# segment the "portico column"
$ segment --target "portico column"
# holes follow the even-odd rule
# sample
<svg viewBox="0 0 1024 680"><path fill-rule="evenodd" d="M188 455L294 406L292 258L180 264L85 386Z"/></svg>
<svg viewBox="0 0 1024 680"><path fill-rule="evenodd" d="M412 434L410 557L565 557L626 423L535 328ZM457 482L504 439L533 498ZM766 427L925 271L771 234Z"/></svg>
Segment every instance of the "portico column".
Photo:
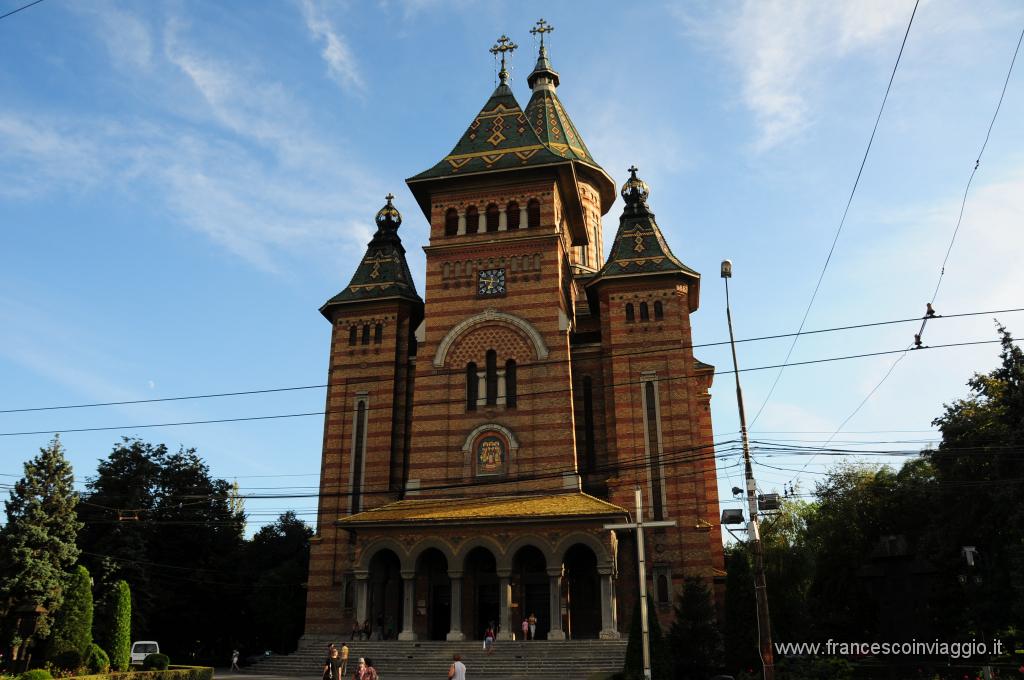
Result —
<svg viewBox="0 0 1024 680"><path fill-rule="evenodd" d="M512 594L510 580L511 571L498 571L499 583L499 630L497 634L497 640L513 640L513 633L510 618Z"/></svg>
<svg viewBox="0 0 1024 680"><path fill-rule="evenodd" d="M601 593L601 609L602 627L599 635L599 639L619 639L620 635L617 629L617 614L616 597L613 578L612 569L608 567L598 569Z"/></svg>
<svg viewBox="0 0 1024 680"><path fill-rule="evenodd" d="M458 220L457 235L466 235L466 217L465 210L460 210L458 214Z"/></svg>
<svg viewBox="0 0 1024 680"><path fill-rule="evenodd" d="M461 641L465 640L465 635L462 629L462 594L463 576L462 572L449 572L449 576L451 584L450 613L451 628L446 636L446 640L451 641Z"/></svg>
<svg viewBox="0 0 1024 680"><path fill-rule="evenodd" d="M498 231L507 231L507 218L506 207L503 206L499 208L499 216Z"/></svg>
<svg viewBox="0 0 1024 680"><path fill-rule="evenodd" d="M403 580L403 625L398 637L399 640L410 641L415 640L416 636L413 630L414 614L415 578L415 572L402 571L401 576Z"/></svg>
<svg viewBox="0 0 1024 680"><path fill-rule="evenodd" d="M562 566L548 569L549 581L549 600L550 604L549 608L550 628L547 637L550 640L565 640L565 634L562 629L561 606L561 596Z"/></svg>
<svg viewBox="0 0 1024 680"><path fill-rule="evenodd" d="M355 606L357 622L361 625L368 618L367 613L368 585L369 571L358 571L354 573L356 578L355 587Z"/></svg>

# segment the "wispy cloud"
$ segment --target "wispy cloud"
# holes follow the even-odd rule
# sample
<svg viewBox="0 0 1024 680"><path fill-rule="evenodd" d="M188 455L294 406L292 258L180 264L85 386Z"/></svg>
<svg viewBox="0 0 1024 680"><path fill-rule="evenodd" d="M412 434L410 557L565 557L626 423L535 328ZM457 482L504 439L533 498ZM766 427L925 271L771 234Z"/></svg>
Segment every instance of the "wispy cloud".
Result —
<svg viewBox="0 0 1024 680"><path fill-rule="evenodd" d="M133 69L150 70L153 59L153 39L149 28L144 21L136 15L117 7L113 2L102 1L89 3L74 3L67 5L70 9L90 16L98 22L98 33L105 45L115 65L122 69Z"/></svg>
<svg viewBox="0 0 1024 680"><path fill-rule="evenodd" d="M811 0L745 0L741 5L698 20L692 15L678 10L676 14L688 35L699 39L711 49L722 50L739 71L742 84L742 102L755 116L758 134L754 147L757 152L767 151L791 139L813 122L815 109L813 99L826 74L835 62L854 53L892 47L892 40L910 16L910 2L894 3L884 0L867 0L855 3L834 3Z"/></svg>
<svg viewBox="0 0 1024 680"><path fill-rule="evenodd" d="M332 24L321 7L313 0L302 0L300 5L306 25L312 37L323 44L321 55L327 65L329 75L342 89L354 92L362 91L364 86L355 57L342 34Z"/></svg>

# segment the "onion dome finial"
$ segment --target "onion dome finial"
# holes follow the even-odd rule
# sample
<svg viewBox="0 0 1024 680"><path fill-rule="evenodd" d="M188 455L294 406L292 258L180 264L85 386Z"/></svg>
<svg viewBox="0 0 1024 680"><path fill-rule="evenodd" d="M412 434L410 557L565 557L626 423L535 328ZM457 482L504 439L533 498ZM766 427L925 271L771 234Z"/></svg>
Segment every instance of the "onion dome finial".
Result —
<svg viewBox="0 0 1024 680"><path fill-rule="evenodd" d="M631 175L622 187L621 194L626 204L626 207L636 210L642 206L643 209L648 210L647 201L650 191L648 184L637 176L637 169L635 165L628 168Z"/></svg>
<svg viewBox="0 0 1024 680"><path fill-rule="evenodd" d="M375 219L377 226L379 232L396 232L402 221L401 214L392 202L394 198L393 194L389 193L386 197L387 204L379 210Z"/></svg>

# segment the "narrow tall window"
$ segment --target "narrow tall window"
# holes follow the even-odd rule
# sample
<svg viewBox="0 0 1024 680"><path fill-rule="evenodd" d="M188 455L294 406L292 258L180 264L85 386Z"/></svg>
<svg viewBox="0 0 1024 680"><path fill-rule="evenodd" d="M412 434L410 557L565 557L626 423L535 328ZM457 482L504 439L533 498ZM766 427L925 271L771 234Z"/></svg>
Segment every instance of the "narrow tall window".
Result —
<svg viewBox="0 0 1024 680"><path fill-rule="evenodd" d="M500 216L498 205L491 203L486 208L486 232L498 232Z"/></svg>
<svg viewBox="0 0 1024 680"><path fill-rule="evenodd" d="M586 466L586 472L593 472L596 467L595 440L594 424L592 380L590 376L584 376L583 381L584 434L584 447Z"/></svg>
<svg viewBox="0 0 1024 680"><path fill-rule="evenodd" d="M645 381L644 390L648 436L648 459L651 488L653 516L655 520L664 520L664 510L663 506L661 468L658 432L658 418L656 402L655 381Z"/></svg>
<svg viewBox="0 0 1024 680"><path fill-rule="evenodd" d="M510 230L516 230L520 228L520 212L519 203L512 201L507 204L506 210L507 222L507 228Z"/></svg>
<svg viewBox="0 0 1024 680"><path fill-rule="evenodd" d="M381 323L377 323L375 326L374 335L374 344L382 344L383 327Z"/></svg>
<svg viewBox="0 0 1024 680"><path fill-rule="evenodd" d="M466 407L467 411L475 411L477 407L478 395L478 384L477 367L474 362L469 362L466 368Z"/></svg>
<svg viewBox="0 0 1024 680"><path fill-rule="evenodd" d="M517 408L517 378L516 371L517 367L515 359L507 359L505 370L506 392L506 404L508 408Z"/></svg>
<svg viewBox="0 0 1024 680"><path fill-rule="evenodd" d="M668 579L665 574L659 574L657 578L657 600L659 604L666 604L670 603L669 594Z"/></svg>
<svg viewBox="0 0 1024 680"><path fill-rule="evenodd" d="M487 351L486 356L486 405L491 406L496 405L497 401L498 388L497 379L497 359L496 351L492 349Z"/></svg>
<svg viewBox="0 0 1024 680"><path fill-rule="evenodd" d="M352 459L353 461L351 491L351 514L359 513L361 506L361 494L363 482L362 478L365 442L366 420L366 401L360 400L357 404L355 416Z"/></svg>
<svg viewBox="0 0 1024 680"><path fill-rule="evenodd" d="M532 229L540 226L541 221L540 202L536 199L530 199L527 205L527 227Z"/></svg>
<svg viewBox="0 0 1024 680"><path fill-rule="evenodd" d="M625 316L627 322L632 322L635 320L634 311L634 305L631 303L627 303L625 307Z"/></svg>
<svg viewBox="0 0 1024 680"><path fill-rule="evenodd" d="M365 345L369 344L370 336L370 328L369 324L364 324L362 328L361 340L361 344Z"/></svg>
<svg viewBox="0 0 1024 680"><path fill-rule="evenodd" d="M466 211L466 233L470 234L474 234L478 232L479 220L479 214L476 206L469 206Z"/></svg>
<svg viewBox="0 0 1024 680"><path fill-rule="evenodd" d="M639 315L641 321L649 321L649 310L647 302L641 302L639 306Z"/></svg>
<svg viewBox="0 0 1024 680"><path fill-rule="evenodd" d="M663 305L661 301L654 301L654 316L655 320L663 320L664 314L663 309Z"/></svg>
<svg viewBox="0 0 1024 680"><path fill-rule="evenodd" d="M445 218L445 236L452 236L457 235L459 219L458 211L454 208L450 208L446 213Z"/></svg>
<svg viewBox="0 0 1024 680"><path fill-rule="evenodd" d="M351 325L349 331L349 340L348 345L353 346L357 344L357 333L358 333L356 325Z"/></svg>

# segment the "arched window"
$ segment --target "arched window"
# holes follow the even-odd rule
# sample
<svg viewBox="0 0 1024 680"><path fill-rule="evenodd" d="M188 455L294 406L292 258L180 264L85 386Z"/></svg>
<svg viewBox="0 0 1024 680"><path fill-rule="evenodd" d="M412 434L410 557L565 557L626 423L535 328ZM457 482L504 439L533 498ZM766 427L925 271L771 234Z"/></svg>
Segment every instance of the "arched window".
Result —
<svg viewBox="0 0 1024 680"><path fill-rule="evenodd" d="M383 327L381 323L377 323L375 326L374 335L374 344L381 344L382 342Z"/></svg>
<svg viewBox="0 0 1024 680"><path fill-rule="evenodd" d="M445 218L445 236L452 236L457 235L458 231L459 218L458 211L454 208L449 208L446 213Z"/></svg>
<svg viewBox="0 0 1024 680"><path fill-rule="evenodd" d="M471 206L466 209L466 233L470 234L474 234L478 232L479 220L479 214L476 206Z"/></svg>
<svg viewBox="0 0 1024 680"><path fill-rule="evenodd" d="M486 392L486 404L490 406L496 405L497 401L498 388L497 373L497 358L496 351L492 349L487 351L486 356L486 378L485 382Z"/></svg>
<svg viewBox="0 0 1024 680"><path fill-rule="evenodd" d="M649 321L649 311L648 306L646 302L641 302L639 306L639 313L641 321Z"/></svg>
<svg viewBox="0 0 1024 680"><path fill-rule="evenodd" d="M662 495L662 484L660 454L661 454L658 433L659 428L657 404L655 390L657 384L653 381L644 381L644 397L647 425L647 435L648 459L652 500L651 507L654 520L664 520L664 509Z"/></svg>
<svg viewBox="0 0 1024 680"><path fill-rule="evenodd" d="M507 204L506 210L507 222L507 228L510 230L517 230L520 226L520 212L519 203L512 201Z"/></svg>
<svg viewBox="0 0 1024 680"><path fill-rule="evenodd" d="M541 222L540 203L537 199L529 199L527 206L527 227L532 229L539 227Z"/></svg>
<svg viewBox="0 0 1024 680"><path fill-rule="evenodd" d="M654 316L655 320L662 320L664 316L663 309L663 305L661 301L654 301Z"/></svg>
<svg viewBox="0 0 1024 680"><path fill-rule="evenodd" d="M353 346L357 344L357 333L358 333L356 325L351 325L349 331L349 340L348 345Z"/></svg>
<svg viewBox="0 0 1024 680"><path fill-rule="evenodd" d="M365 443L366 421L366 402L362 399L357 402L355 417L353 448L352 456L353 464L351 482L351 513L356 515L360 510L362 484L363 466Z"/></svg>
<svg viewBox="0 0 1024 680"><path fill-rule="evenodd" d="M625 314L627 322L632 322L635 320L634 311L634 305L631 303L627 303L625 306Z"/></svg>
<svg viewBox="0 0 1024 680"><path fill-rule="evenodd" d="M498 205L491 203L486 208L486 232L498 232L500 216Z"/></svg>
<svg viewBox="0 0 1024 680"><path fill-rule="evenodd" d="M584 434L584 443L586 471L591 472L595 470L596 466L594 421L592 380L590 376L584 376L583 381Z"/></svg>
<svg viewBox="0 0 1024 680"><path fill-rule="evenodd" d="M475 411L477 407L478 395L478 384L477 367L475 362L469 362L466 367L466 407L467 411Z"/></svg>
<svg viewBox="0 0 1024 680"><path fill-rule="evenodd" d="M365 345L369 344L370 336L370 328L369 324L364 324L362 328L361 344Z"/></svg>
<svg viewBox="0 0 1024 680"><path fill-rule="evenodd" d="M516 370L517 368L515 359L508 359L506 363L505 370L506 396L506 404L508 408L516 408L517 404L517 379Z"/></svg>
<svg viewBox="0 0 1024 680"><path fill-rule="evenodd" d="M664 574L659 574L657 578L657 601L661 604L666 604L670 602L669 596L668 577Z"/></svg>

